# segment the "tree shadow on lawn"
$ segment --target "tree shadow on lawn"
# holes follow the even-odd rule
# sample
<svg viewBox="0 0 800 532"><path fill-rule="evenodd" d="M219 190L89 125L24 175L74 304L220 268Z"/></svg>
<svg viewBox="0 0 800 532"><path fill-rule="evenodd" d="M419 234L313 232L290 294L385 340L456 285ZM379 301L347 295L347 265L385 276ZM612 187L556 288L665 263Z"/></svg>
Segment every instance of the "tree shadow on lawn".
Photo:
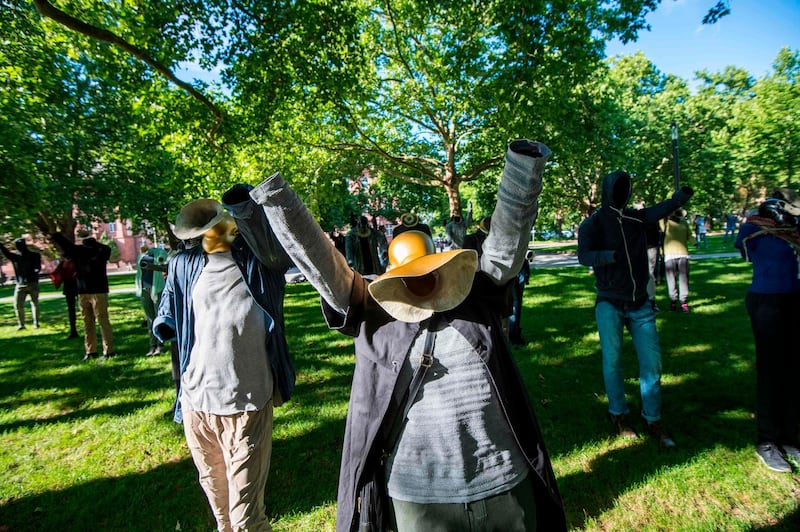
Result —
<svg viewBox="0 0 800 532"><path fill-rule="evenodd" d="M186 458L159 466L146 472L99 479L8 501L0 506L0 529L17 531L54 530L214 530L215 522L204 494L197 480L197 471L186 450ZM320 424L302 435L274 440L271 468L266 491L267 516L273 521L289 516L307 513L324 504L335 504L336 499L341 443L344 421L339 420Z"/></svg>
<svg viewBox="0 0 800 532"><path fill-rule="evenodd" d="M86 362L77 359L71 349L66 349L57 339L60 335L52 334L0 340L0 351L14 355L8 356L0 363L2 383L0 390L0 408L10 411L28 406L35 407L46 397L56 415L13 421L0 426L0 430L6 431L46 423L56 423L87 418L102 413L118 415L149 405L156 401L128 401L113 405L86 408L86 404L99 398L114 397L115 391L122 390L129 395L134 388L137 397L171 385L168 357L158 357L164 363L157 366L138 364L136 357L121 356L108 360L93 360Z"/></svg>
<svg viewBox="0 0 800 532"><path fill-rule="evenodd" d="M661 453L651 439L643 437L637 444L600 455L592 460L589 472L574 473L558 478L570 525L581 528L587 519L598 517L613 506L618 496L662 468L683 465L706 450L722 445L735 450L754 445L755 422L747 417L754 407L755 375L752 338L748 319L742 303L747 284L743 281L728 283L721 277L731 265L710 263L696 270L692 310L689 314L660 312L657 319L663 355L664 381L662 385L664 423L678 443L677 449ZM584 298L587 290L594 291L592 277L569 268L552 272L563 296L523 310L523 331L530 344L513 352L529 390L551 458L565 457L601 439L615 437L606 416L607 409L601 367L601 357L594 318L594 297ZM639 415L638 361L628 333L624 333L623 366L626 392L636 429L643 433ZM538 290L553 293L552 287L533 287ZM662 285L658 290L663 299L666 288ZM546 285L554 280L546 276L542 281Z"/></svg>

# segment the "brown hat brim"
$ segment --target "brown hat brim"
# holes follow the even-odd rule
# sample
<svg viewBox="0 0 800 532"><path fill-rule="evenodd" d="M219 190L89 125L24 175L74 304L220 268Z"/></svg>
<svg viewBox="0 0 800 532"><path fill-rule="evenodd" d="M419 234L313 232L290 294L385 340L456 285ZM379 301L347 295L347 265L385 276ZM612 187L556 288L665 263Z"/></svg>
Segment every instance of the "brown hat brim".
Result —
<svg viewBox="0 0 800 532"><path fill-rule="evenodd" d="M425 255L406 264L393 268L370 283L368 289L375 301L388 313L400 321L409 322L418 322L428 318L435 312L441 312L454 308L463 302L469 294L478 265L478 256L476 250L466 249L459 249L444 252ZM412 293L403 282L404 278L419 277L434 272L438 272L438 280L433 292L423 297Z"/></svg>
<svg viewBox="0 0 800 532"><path fill-rule="evenodd" d="M226 216L226 212L220 203L211 199L200 199L189 203L182 208L177 218L175 226L173 231L176 237L182 240L187 240L201 236L207 231L216 225Z"/></svg>

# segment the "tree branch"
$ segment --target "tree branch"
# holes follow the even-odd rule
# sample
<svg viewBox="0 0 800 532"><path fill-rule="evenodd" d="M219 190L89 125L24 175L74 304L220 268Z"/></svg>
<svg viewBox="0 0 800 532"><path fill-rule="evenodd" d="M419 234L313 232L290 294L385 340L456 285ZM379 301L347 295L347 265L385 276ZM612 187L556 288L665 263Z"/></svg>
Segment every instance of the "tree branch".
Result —
<svg viewBox="0 0 800 532"><path fill-rule="evenodd" d="M210 143L214 144L213 139L224 118L222 111L207 97L188 83L176 77L172 71L160 62L152 57L145 51L129 43L112 32L92 25L82 21L60 10L45 0L33 0L36 9L44 16L68 28L94 39L115 45L143 62L158 72L171 82L186 91L189 95L207 108L215 116L215 123L208 135Z"/></svg>

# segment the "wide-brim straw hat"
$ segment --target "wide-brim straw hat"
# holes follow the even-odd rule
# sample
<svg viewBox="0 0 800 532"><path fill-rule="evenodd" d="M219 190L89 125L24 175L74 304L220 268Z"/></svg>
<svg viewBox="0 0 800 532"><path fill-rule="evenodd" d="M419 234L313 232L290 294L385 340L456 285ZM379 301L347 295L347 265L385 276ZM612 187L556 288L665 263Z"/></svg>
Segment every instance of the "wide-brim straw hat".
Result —
<svg viewBox="0 0 800 532"><path fill-rule="evenodd" d="M201 236L207 231L219 223L227 215L221 204L215 200L209 199L200 199L191 202L182 208L177 218L175 226L173 231L176 237L182 240L187 240Z"/></svg>
<svg viewBox="0 0 800 532"><path fill-rule="evenodd" d="M478 256L476 250L460 249L436 253L430 236L420 231L405 231L393 239L389 247L390 266L388 271L378 277L369 284L368 290L377 303L389 314L400 321L413 323L422 321L432 316L434 312L442 312L455 308L465 300L471 290L473 279L478 267ZM404 283L404 279L424 276L433 272L437 272L437 279L433 292L424 296L420 296L410 291Z"/></svg>

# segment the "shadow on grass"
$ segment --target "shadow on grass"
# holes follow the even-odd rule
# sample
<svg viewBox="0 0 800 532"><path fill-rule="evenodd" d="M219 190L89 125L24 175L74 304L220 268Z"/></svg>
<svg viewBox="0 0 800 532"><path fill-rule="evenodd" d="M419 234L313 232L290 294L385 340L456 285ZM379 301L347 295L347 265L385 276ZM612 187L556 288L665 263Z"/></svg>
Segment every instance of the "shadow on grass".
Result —
<svg viewBox="0 0 800 532"><path fill-rule="evenodd" d="M660 312L657 317L664 362L664 420L679 446L670 452L660 452L655 443L644 437L631 445L590 456L584 470L557 476L570 527L577 530L615 506L617 498L663 470L689 463L703 452L721 446L735 450L752 446L756 425L749 416L753 407L755 382L752 338L743 302L746 285L741 275L733 282L727 276L750 268L739 261L692 262L690 314ZM267 497L268 514L273 520L305 513L335 501L341 448L353 363L353 340L326 329L319 307L319 295L306 283L289 286L286 304L287 337L299 377L293 400L276 410L276 434ZM605 418L606 408L594 314L594 278L579 267L534 272L524 298L523 333L530 343L513 351L530 394L550 453L555 462L613 435ZM210 530L214 523L187 452L185 460L161 465L144 473L97 480L10 501L0 506L0 524L9 525L9 530L74 530L90 528L110 530L174 530L179 521L182 530ZM64 344L56 332L32 337L0 338L0 350L12 349L16 357L1 364L0 408L10 410L36 398L29 391L61 390L60 406L66 411L56 418L15 420L0 428L7 432L46 422L71 421L101 414L115 415L150 406L146 401L82 410L85 398L113 394L115 387L137 388L143 392L170 387L168 356L163 358L163 369L137 367L135 357L120 356L106 364L76 362L75 346ZM114 331L126 353L146 350L146 335L138 325L141 319L134 296L116 296ZM626 333L623 356L627 395L633 412L640 410L635 352ZM758 530L797 530L798 511L775 524ZM52 315L63 312L63 301L50 301ZM658 289L661 308L668 304L663 284ZM69 508L73 515L59 515L59 508Z"/></svg>
<svg viewBox="0 0 800 532"><path fill-rule="evenodd" d="M661 452L651 439L643 437L633 445L595 456L586 467L588 471L557 477L571 528L581 528L588 518L597 518L613 507L617 498L661 469L691 462L699 454L720 445L735 450L754 445L755 423L750 417L754 405L755 373L751 332L743 301L748 284L740 280L732 284L725 277L733 271L741 271L750 267L735 260L692 262L695 287L690 284L692 311L687 314L662 311L656 315L663 355L664 379L662 385L664 422L678 443L678 447L670 452ZM582 269L567 268L534 272L532 284L526 290L526 306L523 311L523 332L529 343L513 352L528 387L551 457L566 456L600 440L615 437L606 418L607 407L601 369L601 356L594 318L594 278ZM639 416L638 364L630 336L626 331L623 349L623 368L627 398L637 430L644 432ZM554 294L553 285L561 296L532 307L529 292ZM665 284L658 287L659 302L663 308L669 307Z"/></svg>

